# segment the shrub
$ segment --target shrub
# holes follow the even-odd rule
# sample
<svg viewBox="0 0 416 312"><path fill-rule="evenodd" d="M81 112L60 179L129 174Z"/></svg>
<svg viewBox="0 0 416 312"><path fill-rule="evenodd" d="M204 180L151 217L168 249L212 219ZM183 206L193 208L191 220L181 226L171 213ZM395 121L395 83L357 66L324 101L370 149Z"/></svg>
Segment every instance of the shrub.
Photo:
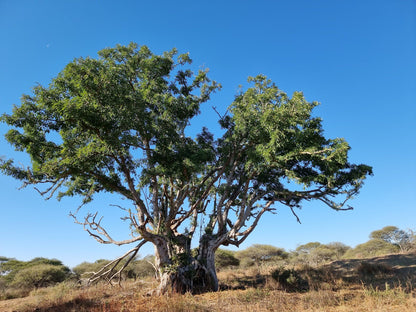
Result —
<svg viewBox="0 0 416 312"><path fill-rule="evenodd" d="M327 244L322 244L318 242L311 242L306 244L298 246L295 251L291 252L291 262L296 264L302 264L316 266L334 260L338 260L351 248L343 243L338 242L334 242Z"/></svg>
<svg viewBox="0 0 416 312"><path fill-rule="evenodd" d="M127 267L123 270L122 274L122 278L125 279L129 278L134 279L141 278L149 276L154 276L155 272L154 268L151 262L154 262L154 256L148 256L142 259L131 261ZM78 278L85 278L87 279L94 275L93 273L99 272L103 267L110 263L110 260L101 259L92 263L88 262L83 262L72 269ZM114 273L121 269L125 262L120 262L114 270ZM112 265L107 268L111 269Z"/></svg>
<svg viewBox="0 0 416 312"><path fill-rule="evenodd" d="M27 295L27 292L34 288L49 286L62 281L70 277L71 273L69 268L63 265L61 261L56 259L50 259L38 257L28 261L21 261L4 257L0 257L0 287L1 297L6 298L12 298L21 297Z"/></svg>
<svg viewBox="0 0 416 312"><path fill-rule="evenodd" d="M396 253L400 251L399 247L380 239L371 239L365 243L358 245L353 249L347 251L344 256L346 258L364 258L380 256L388 254Z"/></svg>
<svg viewBox="0 0 416 312"><path fill-rule="evenodd" d="M97 272L107 264L111 261L109 260L100 259L92 263L88 262L83 262L80 264L74 267L72 270L76 275L78 278L83 277L90 277L92 272Z"/></svg>
<svg viewBox="0 0 416 312"><path fill-rule="evenodd" d="M155 269L152 263L154 263L154 256L146 256L145 258L138 260L133 261L126 267L125 272L124 272L127 278L132 278L136 280L138 278L142 278L151 276L155 276Z"/></svg>
<svg viewBox="0 0 416 312"><path fill-rule="evenodd" d="M336 257L330 260L340 260L345 253L349 250L351 249L351 247L340 242L332 242L325 245L328 248L334 251Z"/></svg>
<svg viewBox="0 0 416 312"><path fill-rule="evenodd" d="M412 249L414 234L411 230L405 231L398 228L394 226L387 226L379 230L374 231L370 233L370 239L380 239L398 247L402 253L403 252L408 251Z"/></svg>
<svg viewBox="0 0 416 312"><path fill-rule="evenodd" d="M238 266L240 265L240 261L239 259L235 257L235 252L229 250L219 249L218 249L215 254L215 265L218 270L222 269L227 267Z"/></svg>
<svg viewBox="0 0 416 312"><path fill-rule="evenodd" d="M60 266L49 264L39 264L37 265L31 266L21 270L15 275L11 284L12 287L16 287L30 289L50 286L63 281L69 276L69 269L64 266Z"/></svg>
<svg viewBox="0 0 416 312"><path fill-rule="evenodd" d="M248 267L254 265L258 266L267 262L273 262L277 260L285 259L288 257L288 253L282 248L278 248L270 245L254 244L246 249L236 253L236 257L240 260L240 265L244 267Z"/></svg>

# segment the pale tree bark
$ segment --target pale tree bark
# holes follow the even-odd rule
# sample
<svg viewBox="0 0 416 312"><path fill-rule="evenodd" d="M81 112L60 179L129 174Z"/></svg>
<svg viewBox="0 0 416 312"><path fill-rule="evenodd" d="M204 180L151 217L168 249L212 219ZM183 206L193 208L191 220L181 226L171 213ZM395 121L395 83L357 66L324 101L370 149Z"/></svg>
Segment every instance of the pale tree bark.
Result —
<svg viewBox="0 0 416 312"><path fill-rule="evenodd" d="M159 286L155 291L156 294L162 294L168 292L173 292L182 293L189 292L194 294L210 291L218 291L219 285L215 267L215 251L218 247L218 242L214 238L204 235L201 239L198 250L196 255L193 255L191 249L187 246L182 245L170 246L168 241L162 240L155 244L156 266L159 270L160 282Z"/></svg>

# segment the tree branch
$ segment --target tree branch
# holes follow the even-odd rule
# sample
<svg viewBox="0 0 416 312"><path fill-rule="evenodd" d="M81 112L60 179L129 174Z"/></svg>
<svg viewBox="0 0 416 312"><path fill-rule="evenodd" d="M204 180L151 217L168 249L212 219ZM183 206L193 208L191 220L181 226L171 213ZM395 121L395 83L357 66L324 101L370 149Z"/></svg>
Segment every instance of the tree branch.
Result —
<svg viewBox="0 0 416 312"><path fill-rule="evenodd" d="M102 217L97 221L96 219L99 212L94 213L96 214L88 213L83 222L78 221L77 217L72 213L69 215L74 218L76 224L83 225L84 230L88 232L90 236L91 236L99 242L103 244L114 244L118 246L133 243L144 238L141 236L131 238L131 239L119 241L113 239L108 233L101 225ZM96 232L97 234L93 233Z"/></svg>
<svg viewBox="0 0 416 312"><path fill-rule="evenodd" d="M105 279L110 284L115 277L119 275L119 281L118 279L119 286L121 281L121 274L128 265L134 258L137 254L139 250L147 241L141 241L138 245L130 250L120 257L110 262L103 267L97 272L90 272L94 275L89 278L88 283L92 283L100 279ZM115 270L119 263L129 255L130 256L120 269L116 271Z"/></svg>

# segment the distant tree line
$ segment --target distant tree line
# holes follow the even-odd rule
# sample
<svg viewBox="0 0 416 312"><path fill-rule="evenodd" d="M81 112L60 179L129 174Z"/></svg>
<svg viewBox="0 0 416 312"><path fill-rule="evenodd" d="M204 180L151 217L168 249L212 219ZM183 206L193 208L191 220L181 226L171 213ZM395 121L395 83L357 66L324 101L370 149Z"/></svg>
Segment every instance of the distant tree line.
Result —
<svg viewBox="0 0 416 312"><path fill-rule="evenodd" d="M393 226L387 226L381 229L371 232L369 236L370 240L353 248L340 242L335 242L324 244L317 242L311 242L298 246L295 250L289 251L270 245L256 244L240 251L235 251L219 249L215 256L216 269L221 270L233 268L243 268L269 266L283 267L289 265L303 264L317 266L332 261L344 259L367 258L402 252L416 252L416 233L411 230L403 230ZM94 262L84 262L71 269L66 266L59 260L38 257L27 262L0 256L0 300L18 297L26 296L34 289L51 286L65 281L80 285L85 282L98 271L105 269L110 260L101 259ZM147 256L143 258L137 258L129 263L122 273L122 279L140 279L155 276L154 256ZM121 261L116 269L120 268L125 264Z"/></svg>
<svg viewBox="0 0 416 312"><path fill-rule="evenodd" d="M219 250L216 255L216 265L217 269L223 269L230 266L239 267L243 267L258 266L263 264L272 265L276 264L283 265L297 264L318 265L335 260L361 258L367 258L402 252L407 252L416 251L416 233L412 230L403 230L393 226L387 226L381 229L371 232L369 236L370 240L353 248L340 242L332 242L327 244L323 244L319 242L311 242L300 245L294 250L288 252L283 249L268 245L264 245L256 244L244 250L239 251Z"/></svg>

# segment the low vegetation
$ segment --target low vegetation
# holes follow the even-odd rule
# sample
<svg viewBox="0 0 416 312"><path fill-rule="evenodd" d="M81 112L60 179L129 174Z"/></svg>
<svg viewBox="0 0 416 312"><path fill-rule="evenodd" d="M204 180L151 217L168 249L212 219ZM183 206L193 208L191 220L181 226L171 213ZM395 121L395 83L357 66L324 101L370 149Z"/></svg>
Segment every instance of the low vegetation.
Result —
<svg viewBox="0 0 416 312"><path fill-rule="evenodd" d="M353 249L340 243L322 244L314 242L299 246L293 251L287 252L282 249L267 245L254 245L242 251L218 250L216 260L220 285L220 292L209 292L198 295L169 293L163 296L149 296L150 291L159 284L155 277L152 256L132 261L123 273L121 286L117 285L110 286L104 280L89 286L86 282L93 271L99 270L110 261L101 259L93 263L83 262L71 270L55 259L36 258L26 262L0 256L0 311L192 311L299 311L416 311L416 254L414 246L409 245L399 253L379 256L380 250L371 251L378 256L349 258L354 254L354 250L362 251L362 244ZM378 239L393 245L397 242L375 238L372 231L369 242ZM408 243L414 244L414 237Z"/></svg>
<svg viewBox="0 0 416 312"><path fill-rule="evenodd" d="M56 259L36 258L27 262L1 257L0 260L0 299L7 299L26 296L34 289L48 287L72 278L73 274L69 268L63 265L61 261Z"/></svg>
<svg viewBox="0 0 416 312"><path fill-rule="evenodd" d="M408 312L416 310L416 254L398 254L368 259L341 260L317 267L299 266L287 269L266 266L232 269L223 269L219 274L221 291L195 295L188 294L181 295L172 293L161 296L147 296L148 292L158 284L153 277L135 280L130 279L120 286L109 287L107 283L100 283L87 287L68 281L49 287L32 290L28 297L0 301L0 311L69 311L203 311L378 311L393 311Z"/></svg>

